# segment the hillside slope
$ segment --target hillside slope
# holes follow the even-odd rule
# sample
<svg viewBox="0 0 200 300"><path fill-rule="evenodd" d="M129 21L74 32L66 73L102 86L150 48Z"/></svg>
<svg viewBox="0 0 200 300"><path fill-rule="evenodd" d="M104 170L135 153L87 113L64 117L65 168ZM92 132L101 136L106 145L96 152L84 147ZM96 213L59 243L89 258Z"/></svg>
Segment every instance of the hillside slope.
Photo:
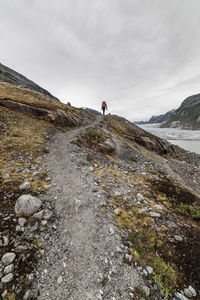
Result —
<svg viewBox="0 0 200 300"><path fill-rule="evenodd" d="M0 63L0 82L6 82L11 84L14 85L29 89L43 94L53 98L59 101L58 99L49 93L49 92L38 85L24 76L15 71Z"/></svg>
<svg viewBox="0 0 200 300"><path fill-rule="evenodd" d="M200 94L196 94L185 99L180 106L168 120L161 125L162 128L168 127L175 128L177 127L185 129L193 129L195 130L200 129Z"/></svg>
<svg viewBox="0 0 200 300"><path fill-rule="evenodd" d="M180 299L180 294L198 299L200 295L199 258L200 232L200 156L183 150L147 132L118 116L95 116L84 110L75 108L57 101L50 97L31 90L7 83L0 83L0 215L1 219L0 236L0 253L1 257L0 270L0 289L3 300L36 299L62 300L69 299L146 299ZM27 201L25 207L17 210L24 196ZM33 211L26 211L32 207Z"/></svg>

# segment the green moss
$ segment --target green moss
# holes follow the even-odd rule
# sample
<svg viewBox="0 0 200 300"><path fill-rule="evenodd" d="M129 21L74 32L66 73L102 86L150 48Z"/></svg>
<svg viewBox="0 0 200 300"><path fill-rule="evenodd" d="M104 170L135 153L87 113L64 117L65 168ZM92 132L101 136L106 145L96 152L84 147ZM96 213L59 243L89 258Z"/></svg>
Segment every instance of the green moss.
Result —
<svg viewBox="0 0 200 300"><path fill-rule="evenodd" d="M137 162L137 158L135 157L130 157L130 161L135 162Z"/></svg>
<svg viewBox="0 0 200 300"><path fill-rule="evenodd" d="M200 219L200 208L197 202L195 202L190 205L182 203L180 205L178 209L180 212L186 215L192 216L193 218Z"/></svg>

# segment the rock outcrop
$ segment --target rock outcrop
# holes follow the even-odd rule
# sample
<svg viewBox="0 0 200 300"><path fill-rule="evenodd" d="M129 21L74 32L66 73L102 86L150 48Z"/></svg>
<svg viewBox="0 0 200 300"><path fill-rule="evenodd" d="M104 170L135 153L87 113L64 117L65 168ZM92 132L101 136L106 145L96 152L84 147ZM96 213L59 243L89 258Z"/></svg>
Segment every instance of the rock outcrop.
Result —
<svg viewBox="0 0 200 300"><path fill-rule="evenodd" d="M24 113L24 114L33 115L39 118L43 119L56 125L65 127L70 126L77 126L81 124L82 119L81 115L73 113L70 116L66 114L66 112L60 109L57 109L57 111L41 108L17 102L7 99L3 100L0 100L0 106L3 106L10 109Z"/></svg>

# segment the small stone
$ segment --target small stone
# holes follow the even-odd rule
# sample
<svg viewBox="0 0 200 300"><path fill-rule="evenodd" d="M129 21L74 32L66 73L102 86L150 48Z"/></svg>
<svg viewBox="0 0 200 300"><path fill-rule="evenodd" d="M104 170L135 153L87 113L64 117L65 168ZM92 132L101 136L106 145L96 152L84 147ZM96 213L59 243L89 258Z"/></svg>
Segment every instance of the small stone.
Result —
<svg viewBox="0 0 200 300"><path fill-rule="evenodd" d="M23 300L29 300L33 298L33 292L31 290L27 290L25 294L24 295Z"/></svg>
<svg viewBox="0 0 200 300"><path fill-rule="evenodd" d="M7 252L9 253L4 254L1 260L4 265L6 266L11 264L14 260L16 256L16 254L12 252Z"/></svg>
<svg viewBox="0 0 200 300"><path fill-rule="evenodd" d="M20 218L19 217L18 222L21 227L25 227L24 226L26 222L26 219L24 218Z"/></svg>
<svg viewBox="0 0 200 300"><path fill-rule="evenodd" d="M158 210L163 210L163 207L160 205L156 204L155 206L154 204L154 208Z"/></svg>
<svg viewBox="0 0 200 300"><path fill-rule="evenodd" d="M39 223L36 221L34 225L30 228L30 231L33 232L37 230L39 226Z"/></svg>
<svg viewBox="0 0 200 300"><path fill-rule="evenodd" d="M114 230L111 226L109 229L110 234L113 235L114 235Z"/></svg>
<svg viewBox="0 0 200 300"><path fill-rule="evenodd" d="M176 292L174 295L175 299L180 300L188 300L188 298L181 294L182 293Z"/></svg>
<svg viewBox="0 0 200 300"><path fill-rule="evenodd" d="M13 274L11 273L5 276L1 279L2 283L10 283L13 279Z"/></svg>
<svg viewBox="0 0 200 300"><path fill-rule="evenodd" d="M8 274L13 272L14 270L14 264L11 264L7 266L4 268L4 274Z"/></svg>
<svg viewBox="0 0 200 300"><path fill-rule="evenodd" d="M116 266L112 266L112 267L111 271L113 275L116 275L118 272Z"/></svg>
<svg viewBox="0 0 200 300"><path fill-rule="evenodd" d="M59 285L61 284L63 280L62 276L59 276L57 282L58 286Z"/></svg>
<svg viewBox="0 0 200 300"><path fill-rule="evenodd" d="M115 196L120 197L121 195L121 193L119 191L115 191L114 195L115 193Z"/></svg>
<svg viewBox="0 0 200 300"><path fill-rule="evenodd" d="M146 277L147 275L148 277L148 273L146 269L145 270L144 268L143 273Z"/></svg>
<svg viewBox="0 0 200 300"><path fill-rule="evenodd" d="M43 219L44 211L45 210L41 210L41 211L34 214L33 217L34 218L39 221L41 221Z"/></svg>
<svg viewBox="0 0 200 300"><path fill-rule="evenodd" d="M149 275L153 273L153 268L149 266L147 266L146 269L149 274Z"/></svg>
<svg viewBox="0 0 200 300"><path fill-rule="evenodd" d="M196 297L196 295L197 295L195 290L191 285L190 287L189 285L188 290L190 290L192 294L192 297Z"/></svg>
<svg viewBox="0 0 200 300"><path fill-rule="evenodd" d="M126 261L130 263L132 262L132 260L133 256L128 254L126 254L125 257Z"/></svg>
<svg viewBox="0 0 200 300"><path fill-rule="evenodd" d="M99 191L98 190L97 188L93 188L92 191L93 192L95 193Z"/></svg>
<svg viewBox="0 0 200 300"><path fill-rule="evenodd" d="M3 179L9 179L10 177L11 176L7 173L3 174L2 178L3 176Z"/></svg>
<svg viewBox="0 0 200 300"><path fill-rule="evenodd" d="M116 208L115 210L114 208L114 213L117 215L119 215L120 211L120 208Z"/></svg>
<svg viewBox="0 0 200 300"><path fill-rule="evenodd" d="M21 226L19 225L17 225L15 230L17 231L15 232L20 232L21 230Z"/></svg>
<svg viewBox="0 0 200 300"><path fill-rule="evenodd" d="M189 298L192 298L193 296L192 292L187 288L185 288L184 291L184 295Z"/></svg>
<svg viewBox="0 0 200 300"><path fill-rule="evenodd" d="M150 212L150 216L154 218L158 218L162 216L160 215L162 214L154 212Z"/></svg>
<svg viewBox="0 0 200 300"><path fill-rule="evenodd" d="M174 239L177 241L183 241L183 237L179 235L174 235Z"/></svg>
<svg viewBox="0 0 200 300"><path fill-rule="evenodd" d="M9 243L9 238L7 236L3 236L3 240L4 240L3 246L7 246Z"/></svg>
<svg viewBox="0 0 200 300"><path fill-rule="evenodd" d="M1 295L1 296L3 300L6 296L8 292L7 291L6 289Z"/></svg>
<svg viewBox="0 0 200 300"><path fill-rule="evenodd" d="M48 220L43 220L41 223L42 226L46 226L48 222L46 221Z"/></svg>
<svg viewBox="0 0 200 300"><path fill-rule="evenodd" d="M118 245L116 248L116 252L121 253L122 251L122 250Z"/></svg>
<svg viewBox="0 0 200 300"><path fill-rule="evenodd" d="M146 286L142 286L142 289L148 298L149 294L150 296L150 289Z"/></svg>
<svg viewBox="0 0 200 300"><path fill-rule="evenodd" d="M30 189L30 185L31 187L30 182L26 181L20 185L19 188L21 190L25 190Z"/></svg>
<svg viewBox="0 0 200 300"><path fill-rule="evenodd" d="M142 202L141 203L145 200L142 194L138 193L136 197L138 202Z"/></svg>
<svg viewBox="0 0 200 300"><path fill-rule="evenodd" d="M44 217L43 215L44 220L50 220L52 216L53 212L49 210L45 210L44 213Z"/></svg>

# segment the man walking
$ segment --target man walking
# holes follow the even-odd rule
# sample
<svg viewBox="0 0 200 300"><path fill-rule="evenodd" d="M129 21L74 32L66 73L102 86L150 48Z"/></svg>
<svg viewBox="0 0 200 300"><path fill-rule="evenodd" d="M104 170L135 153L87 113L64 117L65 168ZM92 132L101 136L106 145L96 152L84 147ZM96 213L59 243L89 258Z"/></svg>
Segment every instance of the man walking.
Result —
<svg viewBox="0 0 200 300"><path fill-rule="evenodd" d="M105 115L105 109L109 109L107 107L106 101L103 101L102 103L102 107L103 115Z"/></svg>

